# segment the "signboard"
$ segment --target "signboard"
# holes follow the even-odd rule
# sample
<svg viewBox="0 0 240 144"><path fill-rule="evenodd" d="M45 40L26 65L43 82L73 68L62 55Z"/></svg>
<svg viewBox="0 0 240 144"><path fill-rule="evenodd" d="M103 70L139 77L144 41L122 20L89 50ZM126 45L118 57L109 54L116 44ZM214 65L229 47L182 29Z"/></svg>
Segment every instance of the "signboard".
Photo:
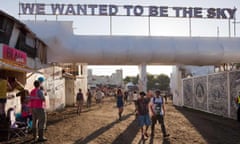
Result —
<svg viewBox="0 0 240 144"><path fill-rule="evenodd" d="M26 65L27 59L27 55L26 53L21 51L14 48L9 47L9 46L4 44L0 44L0 49L1 53L0 58L1 59L11 62L13 62L17 64L24 65Z"/></svg>
<svg viewBox="0 0 240 144"><path fill-rule="evenodd" d="M110 4L111 5L105 4L55 4L33 3L19 3L19 14L22 15L69 15L74 16L72 15L79 16L136 16L159 17L165 17L188 18L205 18L214 19L212 18L219 19L234 19L237 9L235 8L213 8L191 7L179 7L157 6L152 6L130 5L122 5L122 6Z"/></svg>

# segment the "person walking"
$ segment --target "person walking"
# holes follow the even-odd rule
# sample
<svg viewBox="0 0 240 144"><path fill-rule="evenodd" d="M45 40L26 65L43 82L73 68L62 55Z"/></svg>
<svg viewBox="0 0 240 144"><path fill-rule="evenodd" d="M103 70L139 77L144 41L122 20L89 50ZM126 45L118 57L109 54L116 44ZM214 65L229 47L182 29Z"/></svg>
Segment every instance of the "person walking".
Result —
<svg viewBox="0 0 240 144"><path fill-rule="evenodd" d="M87 94L87 108L90 108L91 106L92 97L92 93L91 93L90 89L88 89Z"/></svg>
<svg viewBox="0 0 240 144"><path fill-rule="evenodd" d="M149 127L151 124L149 113L149 100L146 96L145 92L141 91L143 92L140 92L140 98L136 101L136 105L137 117L138 123L140 127L141 131L142 139L147 139L149 137L147 131ZM145 126L145 131L144 128L144 124Z"/></svg>
<svg viewBox="0 0 240 144"><path fill-rule="evenodd" d="M136 91L134 91L133 94L133 100L135 108L135 113L137 110L137 105L138 95Z"/></svg>
<svg viewBox="0 0 240 144"><path fill-rule="evenodd" d="M79 92L78 92L76 97L77 99L77 113L79 116L82 110L83 100L84 100L83 95L81 88L79 88Z"/></svg>
<svg viewBox="0 0 240 144"><path fill-rule="evenodd" d="M127 91L126 91L124 93L124 101L126 105L128 101L129 92Z"/></svg>
<svg viewBox="0 0 240 144"><path fill-rule="evenodd" d="M162 96L160 96L160 92L158 89L155 93L155 96L151 98L150 105L149 103L150 108L151 120L152 120L151 131L151 136L153 137L154 135L155 125L157 121L158 121L161 126L161 128L163 135L164 138L167 138L169 135L166 131L164 120L165 110L164 104L164 100Z"/></svg>
<svg viewBox="0 0 240 144"><path fill-rule="evenodd" d="M45 111L44 106L45 98L43 93L41 89L40 91L40 83L37 79L35 82L34 80L34 87L35 87L30 93L30 106L32 110L32 121L33 119L32 125L32 129L34 140L41 142L48 140L44 137L44 131L45 117ZM37 133L37 129L38 131L38 136Z"/></svg>
<svg viewBox="0 0 240 144"><path fill-rule="evenodd" d="M96 103L101 107L102 99L103 94L102 93L100 89L98 88L95 94Z"/></svg>
<svg viewBox="0 0 240 144"><path fill-rule="evenodd" d="M122 118L123 109L124 105L123 94L120 88L119 90L118 88L117 93L117 104L118 112L119 120L123 119Z"/></svg>

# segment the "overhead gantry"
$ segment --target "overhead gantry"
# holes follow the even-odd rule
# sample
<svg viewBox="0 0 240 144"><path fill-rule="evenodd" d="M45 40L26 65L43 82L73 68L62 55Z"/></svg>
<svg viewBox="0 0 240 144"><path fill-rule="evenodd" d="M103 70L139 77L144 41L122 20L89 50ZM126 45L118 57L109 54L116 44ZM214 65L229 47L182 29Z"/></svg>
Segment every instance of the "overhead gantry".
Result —
<svg viewBox="0 0 240 144"><path fill-rule="evenodd" d="M146 36L81 36L73 34L72 22L41 21L34 22L26 21L26 24L41 38L49 45L48 54L48 62L75 63L86 63L92 65L140 65L140 81L142 84L143 90L146 90L146 64L157 64L174 65L178 64L193 65L215 65L225 63L240 63L240 38L218 37L168 37Z"/></svg>

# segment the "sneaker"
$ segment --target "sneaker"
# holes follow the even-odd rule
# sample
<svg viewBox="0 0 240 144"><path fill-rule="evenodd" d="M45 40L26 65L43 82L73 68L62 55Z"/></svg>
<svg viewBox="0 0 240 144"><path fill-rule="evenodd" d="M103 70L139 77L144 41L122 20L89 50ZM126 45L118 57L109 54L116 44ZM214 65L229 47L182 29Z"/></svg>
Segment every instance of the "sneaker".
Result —
<svg viewBox="0 0 240 144"><path fill-rule="evenodd" d="M36 141L41 142L47 141L47 139L45 138L41 138L40 140L40 138Z"/></svg>
<svg viewBox="0 0 240 144"><path fill-rule="evenodd" d="M165 138L169 137L171 135L169 134L165 134L164 137Z"/></svg>
<svg viewBox="0 0 240 144"><path fill-rule="evenodd" d="M154 137L154 133L151 133L151 137Z"/></svg>
<svg viewBox="0 0 240 144"><path fill-rule="evenodd" d="M146 131L144 134L146 137L150 137L149 136Z"/></svg>
<svg viewBox="0 0 240 144"><path fill-rule="evenodd" d="M147 140L148 138L148 136L147 138L145 134L142 135L142 140Z"/></svg>
<svg viewBox="0 0 240 144"><path fill-rule="evenodd" d="M141 139L144 140L145 136L144 138L144 134L143 133Z"/></svg>
<svg viewBox="0 0 240 144"><path fill-rule="evenodd" d="M34 136L32 140L34 141L38 141L39 137L40 136L36 136L35 138Z"/></svg>

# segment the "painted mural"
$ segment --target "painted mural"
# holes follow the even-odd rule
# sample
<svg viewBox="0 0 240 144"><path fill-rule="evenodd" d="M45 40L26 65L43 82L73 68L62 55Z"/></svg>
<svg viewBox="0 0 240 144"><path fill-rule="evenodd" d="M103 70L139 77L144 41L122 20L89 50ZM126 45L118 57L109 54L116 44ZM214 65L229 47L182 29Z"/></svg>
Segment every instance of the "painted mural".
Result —
<svg viewBox="0 0 240 144"><path fill-rule="evenodd" d="M238 95L240 91L240 71L234 71L236 72L231 72L229 73L230 85L230 117L234 119L238 118L237 117L237 102L236 104L235 99Z"/></svg>
<svg viewBox="0 0 240 144"><path fill-rule="evenodd" d="M209 112L214 113L218 115L219 115L223 116L228 117L228 101L227 84L227 73L220 73L222 74L218 74L210 75L208 77L208 96L209 108Z"/></svg>
<svg viewBox="0 0 240 144"><path fill-rule="evenodd" d="M183 88L184 102L184 106L191 107L193 107L193 94L194 96L193 91L193 80L191 79L187 79L183 80Z"/></svg>
<svg viewBox="0 0 240 144"><path fill-rule="evenodd" d="M207 110L207 76L202 76L204 77L200 77L194 78L194 108L205 111Z"/></svg>

